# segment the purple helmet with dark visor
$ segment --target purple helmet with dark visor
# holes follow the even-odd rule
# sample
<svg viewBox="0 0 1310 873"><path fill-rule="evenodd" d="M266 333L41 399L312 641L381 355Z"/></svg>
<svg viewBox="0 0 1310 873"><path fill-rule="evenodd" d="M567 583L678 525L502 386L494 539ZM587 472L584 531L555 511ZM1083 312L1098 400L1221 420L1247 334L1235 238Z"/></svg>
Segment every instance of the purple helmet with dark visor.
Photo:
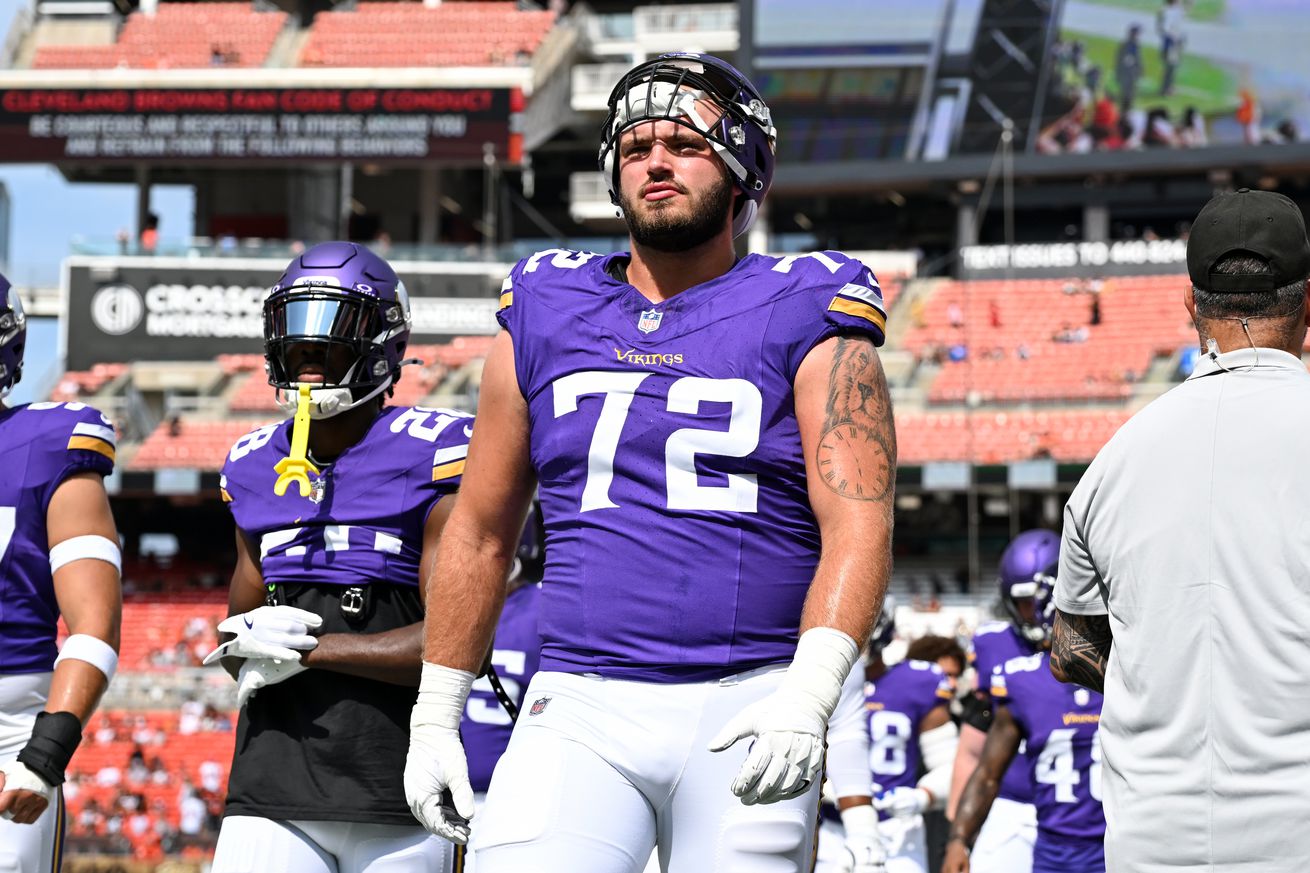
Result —
<svg viewBox="0 0 1310 873"><path fill-rule="evenodd" d="M363 246L348 242L327 242L312 247L293 260L266 298L264 308L265 350L270 384L284 391L294 390L298 383L289 352L300 343L318 346L326 362L337 348L347 349L350 365L338 380L314 387L316 417L328 417L352 408L384 391L398 380L411 328L410 303L405 287L387 262Z"/></svg>
<svg viewBox="0 0 1310 873"><path fill-rule="evenodd" d="M5 277L0 274L0 397L4 397L21 378L27 328L25 315L17 291Z"/></svg>
<svg viewBox="0 0 1310 873"><path fill-rule="evenodd" d="M705 136L717 156L722 160L743 195L733 219L733 236L740 236L750 228L770 187L774 173L776 134L769 109L752 83L730 64L707 54L680 52L661 55L630 70L613 89L608 101L609 112L602 130L599 166L606 179L612 202L619 205L619 161L615 158L621 133L639 122L668 120L690 128ZM697 101L709 101L718 111L713 115Z"/></svg>
<svg viewBox="0 0 1310 873"><path fill-rule="evenodd" d="M999 584L1002 603L1008 617L1015 628L1025 639L1039 645L1049 639L1054 623L1055 608L1053 598L1054 584L1059 562L1060 536L1049 530L1034 529L1021 533L1014 538L1002 554L999 567ZM1031 601L1032 610L1024 610L1021 601Z"/></svg>

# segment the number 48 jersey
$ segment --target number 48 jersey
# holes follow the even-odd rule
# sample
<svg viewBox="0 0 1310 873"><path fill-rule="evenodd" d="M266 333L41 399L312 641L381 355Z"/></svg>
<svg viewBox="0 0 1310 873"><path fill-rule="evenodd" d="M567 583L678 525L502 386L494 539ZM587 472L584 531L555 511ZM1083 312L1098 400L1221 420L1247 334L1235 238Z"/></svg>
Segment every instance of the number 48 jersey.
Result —
<svg viewBox="0 0 1310 873"><path fill-rule="evenodd" d="M1051 837L1100 842L1104 835L1105 822L1101 798L1101 763L1099 724L1103 695L1077 686L1061 683L1050 674L1048 653L1013 658L994 670L990 692L998 704L1007 706L1026 739L1034 789L1040 842Z"/></svg>
<svg viewBox="0 0 1310 873"><path fill-rule="evenodd" d="M793 658L803 601L819 556L819 534L806 489L806 470L794 408L793 381L803 359L816 344L838 333L864 334L881 345L885 318L878 282L864 265L835 251L783 258L748 255L723 275L655 305L619 277L625 256L547 250L518 263L504 285L498 319L513 337L517 381L529 407L531 462L538 475L548 545L541 618L543 671L586 672L636 680L675 682L708 680Z"/></svg>

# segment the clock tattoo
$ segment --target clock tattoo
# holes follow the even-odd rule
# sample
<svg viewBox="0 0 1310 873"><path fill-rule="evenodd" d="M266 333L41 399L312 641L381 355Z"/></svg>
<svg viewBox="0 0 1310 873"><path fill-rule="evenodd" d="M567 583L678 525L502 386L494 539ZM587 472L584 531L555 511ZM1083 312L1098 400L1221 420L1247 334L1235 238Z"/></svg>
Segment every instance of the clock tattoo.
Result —
<svg viewBox="0 0 1310 873"><path fill-rule="evenodd" d="M846 498L871 501L887 501L894 490L896 447L890 400L884 374L872 342L863 338L839 337L834 352L823 433L816 451L816 464L823 482L832 491Z"/></svg>

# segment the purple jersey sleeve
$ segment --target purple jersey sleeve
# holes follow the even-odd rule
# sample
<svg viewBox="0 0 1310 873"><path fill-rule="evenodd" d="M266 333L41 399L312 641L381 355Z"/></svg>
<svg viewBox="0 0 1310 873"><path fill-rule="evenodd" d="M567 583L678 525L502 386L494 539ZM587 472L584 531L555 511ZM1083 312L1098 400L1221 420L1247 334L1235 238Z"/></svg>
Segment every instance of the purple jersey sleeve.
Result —
<svg viewBox="0 0 1310 873"><path fill-rule="evenodd" d="M808 352L821 342L838 333L867 335L878 347L884 343L886 315L878 282L869 269L859 261L838 252L827 251L777 259L771 271L790 278L793 293L780 301L772 316L772 321L787 326L783 331L772 330L771 334L780 333L785 342L783 353L789 379L794 381L795 375Z"/></svg>
<svg viewBox="0 0 1310 873"><path fill-rule="evenodd" d="M46 521L50 501L61 483L78 472L92 472L106 477L114 470L115 430L97 410L82 403L37 403L0 411L0 520L0 674L44 672L53 669L59 613L49 561L49 546Z"/></svg>
<svg viewBox="0 0 1310 873"><path fill-rule="evenodd" d="M492 662L506 692L522 710L528 685L538 669L540 656L540 637L538 627L538 609L541 592L541 584L531 584L515 590L508 596L497 626L492 657ZM475 792L486 792L496 765L507 746L514 725L494 694L489 679L483 677L474 682L464 713L460 730L467 757L470 779Z"/></svg>
<svg viewBox="0 0 1310 873"><path fill-rule="evenodd" d="M265 581L270 584L302 582L341 585L362 585L379 580L416 587L422 553L424 525L435 503L458 488L473 424L472 416L455 411L417 407L384 408L363 438L313 476L309 495L301 495L295 484L281 496L274 496L275 464L288 454L291 422L262 427L239 439L229 453L220 478L221 494L239 527L257 548Z"/></svg>
<svg viewBox="0 0 1310 873"><path fill-rule="evenodd" d="M1048 656L1045 652L1011 659L993 674L997 703L1008 707L1027 744L1040 836L1086 840L1100 839L1104 835L1105 822L1101 800L1101 765L1099 730L1102 696L1094 691L1060 683L1050 674Z"/></svg>

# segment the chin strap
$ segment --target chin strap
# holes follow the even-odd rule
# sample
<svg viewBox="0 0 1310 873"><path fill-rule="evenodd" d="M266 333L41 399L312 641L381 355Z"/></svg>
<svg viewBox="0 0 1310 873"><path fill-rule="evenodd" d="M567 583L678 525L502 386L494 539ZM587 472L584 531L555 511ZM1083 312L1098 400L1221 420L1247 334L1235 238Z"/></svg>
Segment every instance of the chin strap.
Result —
<svg viewBox="0 0 1310 873"><path fill-rule="evenodd" d="M311 389L309 383L300 383L298 391L298 402L292 429L290 453L276 464L274 469L279 475L274 485L275 496L283 496L292 482L297 483L301 497L308 497L311 491L311 484L307 474L312 473L318 476L319 470L306 456L307 444L310 421Z"/></svg>

